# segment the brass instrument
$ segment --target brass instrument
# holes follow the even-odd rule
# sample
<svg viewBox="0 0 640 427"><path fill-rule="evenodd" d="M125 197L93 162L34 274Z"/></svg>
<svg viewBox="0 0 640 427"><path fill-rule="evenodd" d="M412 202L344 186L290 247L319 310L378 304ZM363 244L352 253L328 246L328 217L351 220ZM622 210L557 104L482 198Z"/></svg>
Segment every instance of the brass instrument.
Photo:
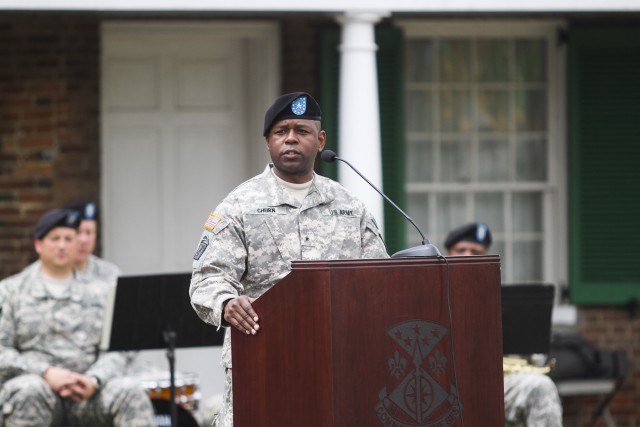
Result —
<svg viewBox="0 0 640 427"><path fill-rule="evenodd" d="M552 359L544 365L540 366L532 363L525 359L516 357L503 357L503 374L506 375L519 372L531 372L535 373L546 374L550 372L553 368L555 364L555 359Z"/></svg>

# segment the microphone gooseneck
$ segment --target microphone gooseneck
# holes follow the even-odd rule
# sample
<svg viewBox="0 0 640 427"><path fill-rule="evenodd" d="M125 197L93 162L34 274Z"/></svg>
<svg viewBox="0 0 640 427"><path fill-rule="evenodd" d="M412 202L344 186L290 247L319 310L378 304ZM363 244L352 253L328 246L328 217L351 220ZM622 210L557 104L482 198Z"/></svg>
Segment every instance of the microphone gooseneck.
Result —
<svg viewBox="0 0 640 427"><path fill-rule="evenodd" d="M321 152L322 160L329 163L333 163L336 159L345 163L375 190L411 223L422 237L422 245L402 250L393 254L392 257L427 256L441 256L441 254L435 245L433 245L412 219L399 207L351 164L347 161L337 156L335 152L331 150L325 150Z"/></svg>

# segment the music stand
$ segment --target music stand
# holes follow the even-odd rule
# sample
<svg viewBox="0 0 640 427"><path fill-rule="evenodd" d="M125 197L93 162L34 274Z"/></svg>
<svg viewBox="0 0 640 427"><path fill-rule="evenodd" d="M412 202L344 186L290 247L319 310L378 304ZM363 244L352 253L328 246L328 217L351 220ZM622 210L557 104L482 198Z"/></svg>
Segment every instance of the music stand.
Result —
<svg viewBox="0 0 640 427"><path fill-rule="evenodd" d="M125 351L159 349L166 349L167 358L169 363L170 379L171 426L177 427L177 409L175 399L175 349L183 347L202 347L223 345L224 331L207 324L198 318L191 305L188 291L191 277L191 273L172 273L168 274L129 276L119 276L115 287L111 290L105 309L101 347L105 351Z"/></svg>
<svg viewBox="0 0 640 427"><path fill-rule="evenodd" d="M550 346L551 326L551 319L555 289L554 285L542 284L519 284L507 285L503 284L501 288L502 308L503 354L530 354L539 353L548 354Z"/></svg>

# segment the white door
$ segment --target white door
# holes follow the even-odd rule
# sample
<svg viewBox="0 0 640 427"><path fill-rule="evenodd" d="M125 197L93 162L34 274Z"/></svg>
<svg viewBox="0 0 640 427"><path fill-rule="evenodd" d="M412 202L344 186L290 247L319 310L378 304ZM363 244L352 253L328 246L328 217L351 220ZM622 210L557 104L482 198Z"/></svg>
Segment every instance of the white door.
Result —
<svg viewBox="0 0 640 427"><path fill-rule="evenodd" d="M267 160L266 155L258 162L255 155L267 153L261 145L261 127L257 112L265 110L277 85L276 73L269 72L268 48L272 48L272 58L278 57L274 41L275 27L262 24L143 24L138 23L107 23L103 29L102 92L102 170L103 254L128 274L156 273L190 271L192 258L204 223L209 213L228 192L245 179L259 173Z"/></svg>
<svg viewBox="0 0 640 427"><path fill-rule="evenodd" d="M262 136L263 113L278 93L278 32L276 24L261 22L223 23L111 22L104 25L102 31L102 229L103 255L122 269L125 275L152 274L190 271L192 257L208 214L228 192L241 182L262 171L268 159ZM176 350L176 367L178 374L194 373L198 376L203 400L223 391L223 373L219 365L220 349L213 347ZM163 350L143 350L138 355L136 365L166 372L159 377L167 378L168 363Z"/></svg>

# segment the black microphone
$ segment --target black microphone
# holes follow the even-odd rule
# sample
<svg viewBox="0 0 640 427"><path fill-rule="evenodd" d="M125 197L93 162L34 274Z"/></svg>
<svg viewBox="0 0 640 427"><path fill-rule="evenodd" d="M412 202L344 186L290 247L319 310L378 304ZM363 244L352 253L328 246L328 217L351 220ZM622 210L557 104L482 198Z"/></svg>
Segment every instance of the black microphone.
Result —
<svg viewBox="0 0 640 427"><path fill-rule="evenodd" d="M337 160L344 162L373 188L414 226L422 237L422 245L409 248L400 251L393 254L391 258L410 257L442 256L437 247L433 245L412 219L390 199L384 194L352 165L347 161L337 156L337 154L330 150L325 150L321 152L321 159L326 162L331 163Z"/></svg>

